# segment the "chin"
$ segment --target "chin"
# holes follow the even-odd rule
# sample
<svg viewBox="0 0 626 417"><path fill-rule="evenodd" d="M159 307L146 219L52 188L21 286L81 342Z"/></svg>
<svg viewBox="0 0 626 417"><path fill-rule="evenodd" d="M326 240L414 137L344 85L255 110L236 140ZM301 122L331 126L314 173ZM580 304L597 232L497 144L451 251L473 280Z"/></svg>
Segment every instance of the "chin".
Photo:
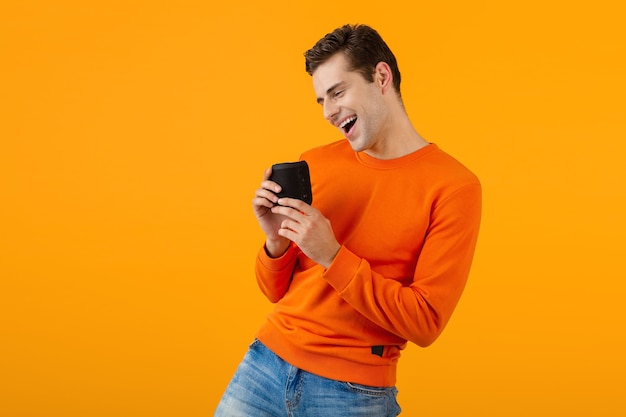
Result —
<svg viewBox="0 0 626 417"><path fill-rule="evenodd" d="M349 140L351 139L347 139L352 149L356 152L360 152L364 150L365 148L364 144L360 141L357 139Z"/></svg>
<svg viewBox="0 0 626 417"><path fill-rule="evenodd" d="M360 146L355 145L357 144L350 143L351 147L352 148L354 152L360 152L364 150L364 148Z"/></svg>

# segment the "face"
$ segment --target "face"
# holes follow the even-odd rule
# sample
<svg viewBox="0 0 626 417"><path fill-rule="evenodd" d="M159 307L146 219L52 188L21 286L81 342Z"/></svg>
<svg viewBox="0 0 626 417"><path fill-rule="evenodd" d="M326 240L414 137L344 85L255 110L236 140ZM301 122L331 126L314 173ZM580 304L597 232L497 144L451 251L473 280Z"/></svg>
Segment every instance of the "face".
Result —
<svg viewBox="0 0 626 417"><path fill-rule="evenodd" d="M334 126L338 128L348 141L353 149L358 152L371 150L380 145L384 137L383 132L384 122L387 117L387 111L381 90L376 82L368 82L360 73L353 71L348 71L348 65L343 53L337 53L316 69L312 76L314 88L318 102L323 108L324 117Z"/></svg>

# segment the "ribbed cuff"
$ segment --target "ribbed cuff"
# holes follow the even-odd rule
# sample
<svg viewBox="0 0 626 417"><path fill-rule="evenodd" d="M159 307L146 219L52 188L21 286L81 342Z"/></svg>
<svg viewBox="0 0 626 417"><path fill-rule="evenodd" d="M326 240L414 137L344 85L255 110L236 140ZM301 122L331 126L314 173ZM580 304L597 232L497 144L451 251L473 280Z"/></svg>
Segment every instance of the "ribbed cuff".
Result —
<svg viewBox="0 0 626 417"><path fill-rule="evenodd" d="M342 246L330 266L326 270L322 276L332 286L339 292L342 292L350 282L356 274L361 264L362 260L344 246Z"/></svg>

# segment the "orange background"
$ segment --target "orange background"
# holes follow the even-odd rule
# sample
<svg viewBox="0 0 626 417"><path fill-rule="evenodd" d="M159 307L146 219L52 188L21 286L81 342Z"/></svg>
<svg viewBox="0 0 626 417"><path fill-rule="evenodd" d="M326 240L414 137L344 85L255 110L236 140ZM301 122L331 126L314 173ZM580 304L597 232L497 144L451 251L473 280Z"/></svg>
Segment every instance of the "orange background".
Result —
<svg viewBox="0 0 626 417"><path fill-rule="evenodd" d="M469 285L447 329L434 345L426 349L410 346L401 360L398 387L405 416L614 416L626 413L625 318L626 109L624 12L619 1L498 1L414 2L401 6L370 1L301 4L297 2L118 1L4 1L0 7L0 417L207 416L211 412L270 306L257 289L253 275L254 256L263 239L251 212L251 198L267 165L296 159L302 150L338 139L338 134L323 119L301 56L319 37L343 23L367 23L378 29L399 58L406 107L420 133L465 163L480 177L484 187L484 218Z"/></svg>

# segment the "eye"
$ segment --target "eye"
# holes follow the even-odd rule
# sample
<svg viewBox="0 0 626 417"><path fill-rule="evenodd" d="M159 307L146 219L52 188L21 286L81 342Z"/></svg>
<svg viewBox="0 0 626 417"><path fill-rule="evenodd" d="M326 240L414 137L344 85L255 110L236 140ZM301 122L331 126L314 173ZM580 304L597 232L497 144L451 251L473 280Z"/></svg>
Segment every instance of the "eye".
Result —
<svg viewBox="0 0 626 417"><path fill-rule="evenodd" d="M334 93L333 98L339 98L344 95L345 90L339 90Z"/></svg>

